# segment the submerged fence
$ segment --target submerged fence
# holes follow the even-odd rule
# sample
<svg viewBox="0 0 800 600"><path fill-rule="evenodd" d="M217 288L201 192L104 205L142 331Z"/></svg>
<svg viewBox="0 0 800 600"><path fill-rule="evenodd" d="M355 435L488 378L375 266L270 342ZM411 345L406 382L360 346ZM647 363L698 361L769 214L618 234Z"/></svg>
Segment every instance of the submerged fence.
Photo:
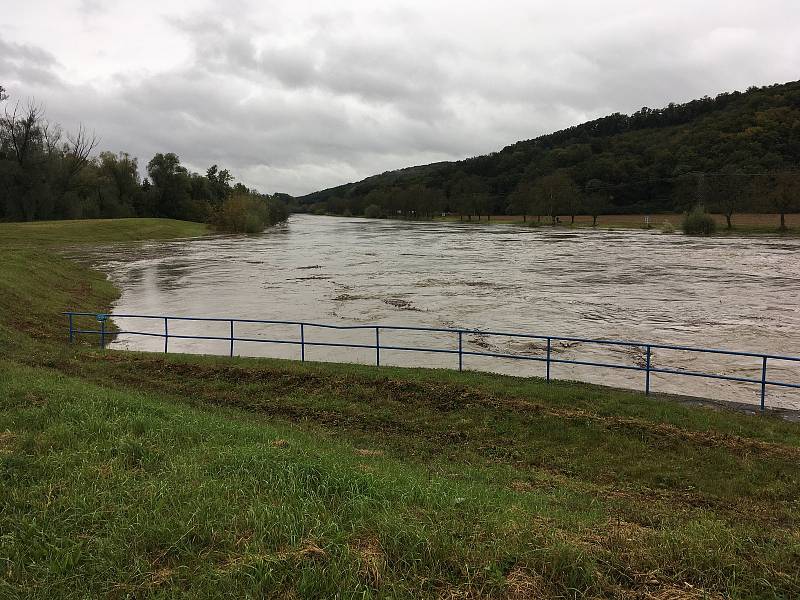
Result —
<svg viewBox="0 0 800 600"><path fill-rule="evenodd" d="M458 355L458 371L464 370L464 357L473 356L544 362L546 381L551 380L551 364L566 364L644 372L644 394L651 393L651 374L664 374L756 384L760 386L760 408L765 411L766 386L800 389L800 384L767 379L768 360L800 363L800 357L673 345L614 340L542 335L484 330L384 325L339 325L297 321L125 314L113 315L114 319L150 320L163 323L163 333L128 330L109 330L106 325L111 316L103 313L65 312L69 323L69 339L72 343L78 335L97 335L101 349L111 337L122 334L163 338L163 352L168 353L170 339L211 340L229 342L229 356L234 356L235 342L250 342L299 346L301 362L306 360L306 347L330 347L375 350L375 365L381 366L381 350L401 351ZM654 349L754 358L760 368L761 378L751 378L653 366L651 359ZM641 349L645 351L644 366L553 357L553 342L571 342ZM545 356L478 351L464 349L464 336L470 334L546 341ZM453 348L417 347L381 344L380 337L382 331L396 331L453 334ZM306 339L307 329L346 330L359 330L374 331L374 344L339 342L311 341ZM254 324L296 326L299 336L295 339L280 339L241 337L235 335L236 324ZM170 334L170 322L224 323L229 325L229 334L225 336ZM98 329L82 329L76 326L76 318L91 317L98 325Z"/></svg>

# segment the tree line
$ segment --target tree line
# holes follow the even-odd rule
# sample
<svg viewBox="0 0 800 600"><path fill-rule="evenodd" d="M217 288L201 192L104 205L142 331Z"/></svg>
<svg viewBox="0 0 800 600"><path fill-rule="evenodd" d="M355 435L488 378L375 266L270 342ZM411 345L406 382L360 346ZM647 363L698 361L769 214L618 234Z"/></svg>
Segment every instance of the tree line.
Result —
<svg viewBox="0 0 800 600"><path fill-rule="evenodd" d="M468 219L506 214L532 215L542 218L572 218L575 214L666 213L682 212L699 203L727 215L732 222L736 212L773 212L781 214L799 211L796 174L800 165L800 82L791 82L669 105L660 109L644 108L631 115L614 114L530 140L518 142L488 155L391 171L356 182L316 192L298 199L309 211L363 214L368 206L373 214L421 216L443 212L459 214Z"/></svg>
<svg viewBox="0 0 800 600"><path fill-rule="evenodd" d="M592 178L581 187L565 169L534 179L523 179L507 197L492 195L482 180L474 176L459 177L443 190L417 183L406 187L375 188L363 196L334 196L328 200L305 205L305 210L313 213L382 218L391 217L414 218L429 218L439 215L459 215L462 220L491 220L492 216L515 215L526 221L530 218L555 224L563 218L573 224L577 215L589 215L596 226L598 216L615 213L614 196L623 187ZM732 167L716 173L687 173L666 182L671 188L671 208L677 212L687 212L697 207L725 216L728 229L734 226L735 215L745 213L774 213L778 215L778 229L786 229L785 214L800 212L800 171L791 170L757 173L747 173Z"/></svg>
<svg viewBox="0 0 800 600"><path fill-rule="evenodd" d="M10 103L5 90L0 85L0 102L3 106L0 116L0 220L9 221L143 217L160 217L211 223L222 229L237 231L255 231L286 219L288 213L287 202L283 196L263 194L235 180L229 171L212 164L204 174L190 172L173 152L158 153L146 164L144 177L140 173L137 159L124 152L95 152L98 139L81 125L75 133L67 133L58 125L48 121L44 109L33 101Z"/></svg>

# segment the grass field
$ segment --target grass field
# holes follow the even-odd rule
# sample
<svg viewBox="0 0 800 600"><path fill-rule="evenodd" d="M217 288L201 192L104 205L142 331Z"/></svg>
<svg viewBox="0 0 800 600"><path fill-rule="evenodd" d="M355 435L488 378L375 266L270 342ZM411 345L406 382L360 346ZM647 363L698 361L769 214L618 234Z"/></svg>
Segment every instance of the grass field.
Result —
<svg viewBox="0 0 800 600"><path fill-rule="evenodd" d="M724 234L777 233L781 218L776 214L735 214L732 219L733 229L728 231L725 216L718 214L713 215L718 227L718 234ZM646 228L646 216L650 217L650 226L655 229L659 229L666 220L679 231L684 215L680 214L654 214L650 215L634 214L624 214L620 215L602 215L598 217L597 228ZM786 215L787 236L800 234L800 213ZM522 224L524 218L520 215L501 215L490 218L492 223L509 223ZM575 226L584 227L592 227L592 217L585 215L576 215ZM570 227L570 216L561 216L561 227ZM450 221L459 221L459 216L450 216L443 219ZM542 217L541 223L546 226L550 221L548 217ZM536 217L527 216L527 223L536 222ZM487 219L484 215L479 222L486 223ZM478 222L474 217L471 222Z"/></svg>
<svg viewBox="0 0 800 600"><path fill-rule="evenodd" d="M62 309L105 309L118 293L104 276L59 256L59 247L98 242L200 235L202 227L173 221L121 221L0 226L0 594L0 598L110 597L447 598L791 598L800 596L800 427L777 419L688 407L666 399L595 386L471 373L266 360L111 352L67 344Z"/></svg>

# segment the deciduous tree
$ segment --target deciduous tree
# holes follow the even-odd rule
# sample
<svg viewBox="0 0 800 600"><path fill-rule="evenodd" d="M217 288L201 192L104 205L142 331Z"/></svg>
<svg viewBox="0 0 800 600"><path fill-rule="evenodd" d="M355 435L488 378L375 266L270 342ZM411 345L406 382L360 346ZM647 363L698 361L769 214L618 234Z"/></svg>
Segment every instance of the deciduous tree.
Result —
<svg viewBox="0 0 800 600"><path fill-rule="evenodd" d="M800 173L797 171L783 171L774 173L770 178L769 185L766 197L768 203L768 207L780 215L780 221L779 230L784 231L787 229L785 219L785 215L790 212L800 211Z"/></svg>

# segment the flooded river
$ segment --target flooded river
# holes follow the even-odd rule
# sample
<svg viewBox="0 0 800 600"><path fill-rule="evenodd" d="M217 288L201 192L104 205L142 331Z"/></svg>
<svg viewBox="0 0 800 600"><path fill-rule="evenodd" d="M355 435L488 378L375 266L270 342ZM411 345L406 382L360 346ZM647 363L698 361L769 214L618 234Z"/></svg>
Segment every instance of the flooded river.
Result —
<svg viewBox="0 0 800 600"><path fill-rule="evenodd" d="M675 344L800 356L800 240L764 237L696 238L650 231L554 230L499 225L389 221L295 215L286 223L258 236L220 236L106 249L91 259L123 289L114 313L234 317L344 324L385 324L478 329ZM653 350L652 366L760 378L762 362L757 358L698 355L675 351ZM757 403L760 386L669 375L652 375L652 390ZM644 349L553 342L553 357L643 366ZM641 389L645 381L643 372L554 364L552 376ZM472 334L464 336L464 350L544 356L545 342ZM454 334L427 334L381 331L381 345L458 348ZM464 367L522 375L544 375L544 363L467 356ZM382 351L382 364L457 368L457 355ZM307 347L306 359L375 363L375 350ZM236 324L236 337L299 339L298 327ZM374 330L346 332L305 328L306 341L345 341L374 344ZM299 358L299 346L236 342L235 354ZM170 334L229 336L229 324L169 322ZM170 339L170 351L228 354L229 342ZM114 347L163 351L163 338L120 335ZM770 361L768 379L800 382L800 364ZM800 408L800 390L768 388L769 405ZM163 333L163 321L116 320L122 329Z"/></svg>

